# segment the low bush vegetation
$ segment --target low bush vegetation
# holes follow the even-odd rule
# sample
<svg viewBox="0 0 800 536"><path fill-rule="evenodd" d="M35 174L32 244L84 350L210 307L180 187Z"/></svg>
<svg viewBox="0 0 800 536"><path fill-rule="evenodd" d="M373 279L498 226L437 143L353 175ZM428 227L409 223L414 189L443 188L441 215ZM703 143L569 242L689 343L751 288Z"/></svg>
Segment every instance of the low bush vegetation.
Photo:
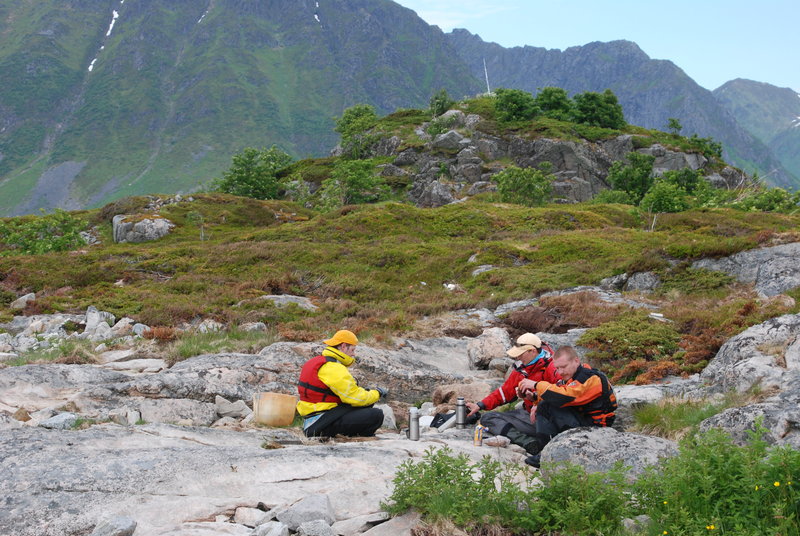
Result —
<svg viewBox="0 0 800 536"><path fill-rule="evenodd" d="M687 435L681 442L678 455L651 469L632 483L627 479L626 468L619 466L607 473L589 473L577 466L565 466L551 472L539 484L532 479L537 473L523 466L505 465L486 457L473 463L464 455L455 456L449 448L429 449L420 461L405 461L397 471L392 494L384 506L393 515L412 509L419 511L432 525L446 520L471 534L545 534L622 536L629 533L622 526L622 519L646 514L650 520L644 529L646 534L698 536L712 534L735 534L739 536L760 536L764 534L794 535L800 518L800 451L787 447L770 448L756 435L744 446L736 445L724 432L713 430L707 433Z"/></svg>

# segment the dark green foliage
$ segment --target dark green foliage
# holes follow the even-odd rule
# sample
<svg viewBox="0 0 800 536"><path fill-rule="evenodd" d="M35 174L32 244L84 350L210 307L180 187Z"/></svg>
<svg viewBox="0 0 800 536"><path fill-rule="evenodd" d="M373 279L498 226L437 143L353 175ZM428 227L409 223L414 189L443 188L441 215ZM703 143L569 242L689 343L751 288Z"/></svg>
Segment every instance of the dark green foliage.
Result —
<svg viewBox="0 0 800 536"><path fill-rule="evenodd" d="M680 212L686 210L690 207L686 192L683 188L673 183L661 180L657 180L643 197L639 205L644 210L651 213L671 213Z"/></svg>
<svg viewBox="0 0 800 536"><path fill-rule="evenodd" d="M538 169L526 168L519 168L515 166L510 166L494 176L493 180L497 182L498 191L503 202L520 204L527 206L539 206L545 204L551 197L553 176L550 172L551 166L547 163Z"/></svg>
<svg viewBox="0 0 800 536"><path fill-rule="evenodd" d="M732 277L724 273L702 269L694 269L685 265L667 273L662 279L662 286L660 290L665 293L671 290L677 290L685 294L708 293L725 287L736 280Z"/></svg>
<svg viewBox="0 0 800 536"><path fill-rule="evenodd" d="M685 191L688 194L694 194L697 187L703 179L702 173L698 170L693 170L687 167L680 170L674 170L666 171L661 177L661 181L673 184Z"/></svg>
<svg viewBox="0 0 800 536"><path fill-rule="evenodd" d="M356 159L365 157L368 149L376 140L376 135L369 132L378 122L378 118L373 106L366 104L357 104L345 110L342 116L336 120L336 125L334 129L341 137L341 144L345 155L351 158Z"/></svg>
<svg viewBox="0 0 800 536"><path fill-rule="evenodd" d="M382 178L375 174L375 167L371 161L359 160L342 160L336 163L330 178L323 181L319 194L319 207L324 210L329 210L350 204L366 203L379 201L385 199L388 195L388 188Z"/></svg>
<svg viewBox="0 0 800 536"><path fill-rule="evenodd" d="M800 192L791 193L781 188L760 188L754 190L739 201L734 203L734 207L746 210L768 212L773 212L794 213L798 211L798 204L800 204Z"/></svg>
<svg viewBox="0 0 800 536"><path fill-rule="evenodd" d="M592 199L589 203L596 204L608 204L612 203L621 204L636 205L632 198L627 192L620 190L615 190L603 190Z"/></svg>
<svg viewBox="0 0 800 536"><path fill-rule="evenodd" d="M502 122L521 121L533 119L540 111L533 96L524 90L514 89L499 88L495 91L496 97L495 107L497 119Z"/></svg>
<svg viewBox="0 0 800 536"><path fill-rule="evenodd" d="M52 252L59 252L74 249L86 243L79 233L86 228L87 222L79 219L67 212L59 209L53 213L35 217L28 217L20 219L11 219L0 223L0 245L7 249L0 249L0 255L30 254L34 255Z"/></svg>
<svg viewBox="0 0 800 536"><path fill-rule="evenodd" d="M269 149L258 150L250 147L233 156L231 168L223 174L222 178L215 181L212 187L217 191L225 193L258 199L277 199L280 188L280 180L277 175L292 162L292 157L274 146Z"/></svg>
<svg viewBox="0 0 800 536"><path fill-rule="evenodd" d="M450 109L455 103L449 96L446 89L441 89L431 96L429 103L431 114L435 117L441 115Z"/></svg>
<svg viewBox="0 0 800 536"><path fill-rule="evenodd" d="M622 108L619 104L616 96L611 90L607 89L601 94L594 92L586 92L575 95L573 99L575 104L573 115L576 122L601 127L615 129L621 129L626 125Z"/></svg>
<svg viewBox="0 0 800 536"><path fill-rule="evenodd" d="M713 429L703 434L690 436L681 441L679 455L665 460L661 465L638 479L633 488L640 510L650 516L653 523L652 534L681 534L686 535L729 534L752 536L767 534L795 535L800 518L800 452L787 446L768 448L759 435L765 431L757 426L758 431L752 435L748 445L738 446L721 430Z"/></svg>
<svg viewBox="0 0 800 536"><path fill-rule="evenodd" d="M647 313L635 311L623 315L617 319L586 331L577 343L590 349L588 359L603 366L612 373L620 370L628 363L635 360L655 361L671 356L678 348L679 335L673 325L651 319Z"/></svg>
<svg viewBox="0 0 800 536"><path fill-rule="evenodd" d="M620 161L613 162L608 174L607 179L614 188L628 193L633 201L638 205L645 193L649 190L653 183L653 163L655 159L653 156L632 152L627 155L628 164L624 164Z"/></svg>
<svg viewBox="0 0 800 536"><path fill-rule="evenodd" d="M680 122L677 118L668 118L668 122L667 127L670 132L674 135L679 135L683 127Z"/></svg>
<svg viewBox="0 0 800 536"><path fill-rule="evenodd" d="M556 87L546 87L540 89L535 98L535 103L545 116L565 121L569 121L572 117L574 104L564 89Z"/></svg>
<svg viewBox="0 0 800 536"><path fill-rule="evenodd" d="M722 144L713 140L711 137L705 138L698 137L697 133L692 135L689 139L689 141L694 148L709 158L715 158L722 159Z"/></svg>

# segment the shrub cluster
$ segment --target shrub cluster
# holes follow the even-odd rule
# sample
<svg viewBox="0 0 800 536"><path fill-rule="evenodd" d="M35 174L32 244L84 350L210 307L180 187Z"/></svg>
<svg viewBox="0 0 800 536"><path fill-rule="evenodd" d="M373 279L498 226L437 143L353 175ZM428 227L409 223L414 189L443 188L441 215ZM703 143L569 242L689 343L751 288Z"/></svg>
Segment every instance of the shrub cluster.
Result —
<svg viewBox="0 0 800 536"><path fill-rule="evenodd" d="M52 252L66 251L85 245L85 241L80 234L87 226L87 222L80 219L65 211L58 209L53 213L35 217L12 219L0 223L0 255L30 254L34 255Z"/></svg>
<svg viewBox="0 0 800 536"><path fill-rule="evenodd" d="M754 433L748 445L738 446L723 431L713 430L702 434L688 436L681 441L678 455L648 470L633 483L626 479L625 467L618 466L606 473L588 473L581 467L567 465L552 473L538 486L531 477L537 473L508 464L504 465L487 457L474 464L464 455L456 456L446 447L437 450L429 449L420 462L406 461L401 465L394 479L394 490L383 508L395 515L413 508L429 520L446 519L472 533L483 534L499 526L515 534L620 535L628 533L622 528L622 519L644 514L650 518L647 534L696 536L714 534L735 534L739 536L759 536L765 534L796 535L800 511L800 452L789 447L768 448Z"/></svg>

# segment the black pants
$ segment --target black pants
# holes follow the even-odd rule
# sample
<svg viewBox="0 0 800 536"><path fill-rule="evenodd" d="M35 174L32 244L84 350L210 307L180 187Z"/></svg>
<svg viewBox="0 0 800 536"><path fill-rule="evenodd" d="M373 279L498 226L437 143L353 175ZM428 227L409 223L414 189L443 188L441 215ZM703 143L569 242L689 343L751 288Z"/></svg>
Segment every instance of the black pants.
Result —
<svg viewBox="0 0 800 536"><path fill-rule="evenodd" d="M304 431L306 437L333 437L337 435L352 436L373 436L378 428L382 425L384 418L383 411L372 407L355 407L344 405L340 405L323 413L321 417Z"/></svg>
<svg viewBox="0 0 800 536"><path fill-rule="evenodd" d="M591 418L578 411L577 409L569 407L565 408L556 407L550 404L543 402L538 405L535 424L536 428L536 437L541 449L555 436L564 431L574 428L593 426L593 422Z"/></svg>

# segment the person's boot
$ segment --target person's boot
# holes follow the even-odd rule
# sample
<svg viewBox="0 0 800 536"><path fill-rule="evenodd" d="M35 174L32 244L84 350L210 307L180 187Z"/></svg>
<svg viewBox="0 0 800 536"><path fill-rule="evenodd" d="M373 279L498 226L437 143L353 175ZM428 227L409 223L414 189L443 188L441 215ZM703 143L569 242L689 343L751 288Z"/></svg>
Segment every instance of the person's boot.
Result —
<svg viewBox="0 0 800 536"><path fill-rule="evenodd" d="M511 440L511 442L524 448L527 453L532 455L540 452L542 448L541 443L537 437L525 434L513 428L504 434Z"/></svg>
<svg viewBox="0 0 800 536"><path fill-rule="evenodd" d="M524 460L526 464L536 468L538 469L540 468L541 458L541 454L534 454L530 456L529 456Z"/></svg>

